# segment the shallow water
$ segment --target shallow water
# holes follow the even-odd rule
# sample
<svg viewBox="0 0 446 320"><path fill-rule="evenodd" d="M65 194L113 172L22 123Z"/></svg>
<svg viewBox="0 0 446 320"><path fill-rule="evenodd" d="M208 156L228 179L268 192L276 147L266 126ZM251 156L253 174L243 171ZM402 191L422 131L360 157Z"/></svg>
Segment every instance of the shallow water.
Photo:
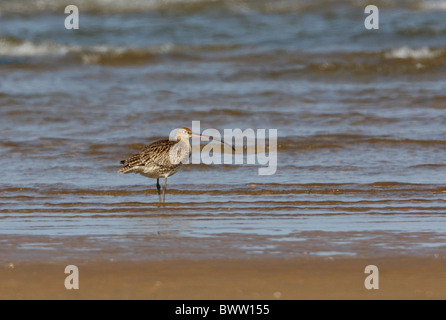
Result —
<svg viewBox="0 0 446 320"><path fill-rule="evenodd" d="M444 252L446 227L446 116L446 26L444 1L376 1L380 11L380 30L364 30L364 6L356 1L104 1L72 1L80 10L80 30L65 30L63 7L58 1L0 1L0 166L4 169L0 183L0 220L1 260L51 259L84 256L142 259L179 256L222 256L234 254L289 255L329 255L436 254ZM167 137L172 129L188 125L200 120L202 129L278 129L277 170L273 176L258 175L260 164L188 165L168 180L167 206L158 206L154 180L134 175L118 175L119 161L138 151L145 144ZM154 249L162 245L165 255Z"/></svg>

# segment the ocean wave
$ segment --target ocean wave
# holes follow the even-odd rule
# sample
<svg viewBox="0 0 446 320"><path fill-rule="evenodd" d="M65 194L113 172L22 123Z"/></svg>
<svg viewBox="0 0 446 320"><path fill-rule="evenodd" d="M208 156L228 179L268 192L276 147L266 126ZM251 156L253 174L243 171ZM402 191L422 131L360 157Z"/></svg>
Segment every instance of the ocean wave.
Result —
<svg viewBox="0 0 446 320"><path fill-rule="evenodd" d="M116 46L99 45L88 47L84 47L77 45L62 44L48 41L40 42L35 42L14 38L0 38L0 57L33 58L59 58L66 62L70 60L76 63L81 62L87 64L137 64L151 62L157 55L169 53L173 50L174 45L168 44L143 48L134 47ZM52 60L53 63L57 63L57 60ZM15 61L11 60L12 64Z"/></svg>
<svg viewBox="0 0 446 320"><path fill-rule="evenodd" d="M446 1L442 0L439 0L435 1L419 1L419 3L417 5L419 9L424 10L442 11L446 11Z"/></svg>
<svg viewBox="0 0 446 320"><path fill-rule="evenodd" d="M144 47L128 46L114 46L102 44L91 46L83 46L72 44L65 44L47 41L39 42L9 37L0 39L0 64L13 64L19 60L21 66L32 65L58 65L63 66L80 63L113 66L141 65L155 63L165 63L166 58L173 61L189 61L209 63L228 63L243 64L244 68L236 68L233 72L229 72L224 75L224 80L229 81L258 77L278 79L283 78L308 76L351 75L355 76L388 75L397 76L403 74L417 74L421 72L443 73L446 65L446 48L414 47L398 47L380 51L338 52L307 52L299 50L280 50L280 55L276 50L266 51L240 44L225 44L192 45L168 43Z"/></svg>
<svg viewBox="0 0 446 320"><path fill-rule="evenodd" d="M399 148L415 146L416 147L446 147L446 140L427 140L403 138L399 139L394 137L384 137L363 135L335 134L330 135L317 135L301 137L291 136L283 137L278 140L278 151L282 152L324 149L343 149L348 147L361 145L378 146L393 148Z"/></svg>
<svg viewBox="0 0 446 320"><path fill-rule="evenodd" d="M329 76L343 77L350 76L361 77L384 76L392 76L430 74L443 75L446 65L446 48L413 47L398 47L380 51L336 52L311 52L313 53L284 51L271 64L270 53L264 53L263 64L261 55L256 55L256 61L258 65L268 65L268 68L244 68L227 77L230 79L247 79L261 76L265 78L281 79L309 77L309 78L322 76L325 80ZM226 58L226 62L233 58L239 62L247 61L245 66L249 66L250 59L248 55Z"/></svg>
<svg viewBox="0 0 446 320"><path fill-rule="evenodd" d="M64 55L71 51L82 49L76 46L71 46L63 45L51 42L42 42L38 43L27 40L23 40L9 37L10 38L0 38L0 56L19 57L28 57L45 56L52 55L50 56Z"/></svg>
<svg viewBox="0 0 446 320"><path fill-rule="evenodd" d="M384 52L384 56L388 59L434 59L440 56L445 54L445 49L435 49L426 47L416 48L412 48L405 46L397 48L393 49Z"/></svg>
<svg viewBox="0 0 446 320"><path fill-rule="evenodd" d="M341 7L351 7L354 11L358 8L364 8L365 4L361 1L351 0L323 0L319 1L307 0L296 1L294 0L241 0L72 0L68 4L78 6L84 13L103 14L130 13L167 10L172 11L179 11L187 13L199 12L208 9L222 9L242 13L254 11L264 13L315 12L331 10ZM38 12L63 12L68 3L55 0L41 0L37 1L21 0L11 0L7 1L0 1L0 15L4 15L9 13L16 14L30 14ZM439 0L435 1L401 0L388 1L384 0L378 0L373 3L380 8L390 8L420 10L446 10L446 2Z"/></svg>
<svg viewBox="0 0 446 320"><path fill-rule="evenodd" d="M54 11L64 12L64 8L69 4L78 6L82 12L91 13L125 13L146 11L157 10L168 7L183 5L205 4L215 2L215 0L73 0L68 3L55 0L41 0L37 1L16 0L12 1L0 1L0 13L15 13L24 14L29 13Z"/></svg>
<svg viewBox="0 0 446 320"><path fill-rule="evenodd" d="M12 37L0 38L0 58L5 57L12 58L40 58L39 65L46 58L54 58L46 61L49 63L68 62L89 64L110 65L135 65L153 62L158 58L170 55L172 59L180 60L185 59L192 60L197 59L200 53L215 53L221 51L231 50L239 46L231 44L225 45L188 45L168 43L143 47L131 46L114 46L102 44L91 46L84 46L58 43L49 41L38 42L25 39L20 39ZM7 60L1 59L7 62L14 63L14 59ZM33 64L32 59L28 63ZM26 62L20 61L21 65Z"/></svg>

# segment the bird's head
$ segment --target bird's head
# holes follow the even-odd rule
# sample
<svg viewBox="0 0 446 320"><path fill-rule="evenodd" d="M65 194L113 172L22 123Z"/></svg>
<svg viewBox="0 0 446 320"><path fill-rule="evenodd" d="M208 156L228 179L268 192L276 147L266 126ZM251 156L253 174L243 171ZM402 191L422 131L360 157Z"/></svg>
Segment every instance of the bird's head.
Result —
<svg viewBox="0 0 446 320"><path fill-rule="evenodd" d="M179 141L182 140L187 140L193 136L192 130L186 127L178 128L175 134L175 140Z"/></svg>

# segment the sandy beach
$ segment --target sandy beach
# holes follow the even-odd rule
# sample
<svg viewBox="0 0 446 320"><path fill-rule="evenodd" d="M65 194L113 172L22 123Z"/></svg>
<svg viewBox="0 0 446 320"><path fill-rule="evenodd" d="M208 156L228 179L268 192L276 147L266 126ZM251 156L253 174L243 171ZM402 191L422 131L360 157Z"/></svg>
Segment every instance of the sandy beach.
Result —
<svg viewBox="0 0 446 320"><path fill-rule="evenodd" d="M330 254L324 256L317 253L317 248L324 245L328 249L325 238L312 237L312 241L297 243L289 241L280 248L281 253L263 252L249 252L237 248L242 242L245 247L259 245L259 240L255 237L250 238L233 235L220 239L205 238L195 239L188 237L169 238L154 236L143 238L139 242L135 239L126 240L132 244L131 249L114 241L103 240L99 247L91 237L52 237L37 236L28 238L9 236L5 254L0 263L0 299L93 299L226 300L360 299L446 299L445 283L446 257L441 249L435 248L422 254L392 251L387 248L374 248L370 242L358 240L356 247L347 249L365 253L351 256ZM68 290L65 285L65 279L72 276L71 272L63 273L69 264L77 267L79 289ZM365 282L370 283L370 271L365 273L366 266L377 266L373 272L378 289L366 289ZM60 244L54 250L43 249L43 245L51 242ZM414 241L429 241L427 234ZM398 244L386 242L391 247ZM402 243L409 238L401 238ZM347 238L344 233L340 237Z"/></svg>
<svg viewBox="0 0 446 320"><path fill-rule="evenodd" d="M445 278L446 259L431 257L403 257L366 259L362 258L341 258L331 259L317 258L271 259L225 259L171 260L144 262L93 261L81 261L75 262L79 269L79 290L67 290L64 285L65 273L65 265L59 262L25 263L14 265L2 265L0 271L0 299L7 299L181 299L197 299L201 300L216 299L247 299L251 300L300 299L446 299ZM379 270L379 289L366 290L364 286L365 277L364 268L371 263L375 264Z"/></svg>

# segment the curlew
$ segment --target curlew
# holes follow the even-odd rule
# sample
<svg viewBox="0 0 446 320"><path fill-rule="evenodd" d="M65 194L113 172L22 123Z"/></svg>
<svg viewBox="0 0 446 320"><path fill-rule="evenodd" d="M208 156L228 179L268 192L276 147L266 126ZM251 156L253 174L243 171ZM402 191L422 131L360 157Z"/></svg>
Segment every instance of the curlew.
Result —
<svg viewBox="0 0 446 320"><path fill-rule="evenodd" d="M138 153L131 156L127 159L120 162L124 167L117 171L120 173L137 173L150 178L157 179L156 185L160 203L165 203L165 195L167 182L167 178L179 171L182 166L184 160L190 156L191 152L191 147L189 140L192 136L203 137L215 140L223 144L224 142L217 139L199 134L194 133L188 128L184 127L176 130L174 140L159 140L145 147ZM158 180L164 176L164 182L162 190L162 199L161 196L161 186Z"/></svg>

